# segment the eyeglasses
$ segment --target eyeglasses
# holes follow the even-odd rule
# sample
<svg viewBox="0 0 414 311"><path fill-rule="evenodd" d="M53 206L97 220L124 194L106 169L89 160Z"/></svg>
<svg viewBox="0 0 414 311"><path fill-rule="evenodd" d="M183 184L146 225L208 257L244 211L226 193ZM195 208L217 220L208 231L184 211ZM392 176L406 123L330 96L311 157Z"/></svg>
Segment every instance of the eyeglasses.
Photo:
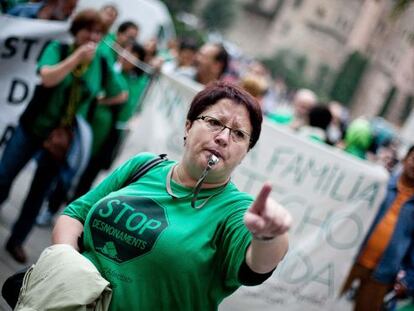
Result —
<svg viewBox="0 0 414 311"><path fill-rule="evenodd" d="M200 120L204 121L210 131L214 133L219 133L226 129L226 128L229 129L232 140L236 143L241 143L246 141L250 141L250 135L246 132L242 130L238 129L234 129L225 125L219 120L213 117L209 116L201 116L194 119L196 120Z"/></svg>

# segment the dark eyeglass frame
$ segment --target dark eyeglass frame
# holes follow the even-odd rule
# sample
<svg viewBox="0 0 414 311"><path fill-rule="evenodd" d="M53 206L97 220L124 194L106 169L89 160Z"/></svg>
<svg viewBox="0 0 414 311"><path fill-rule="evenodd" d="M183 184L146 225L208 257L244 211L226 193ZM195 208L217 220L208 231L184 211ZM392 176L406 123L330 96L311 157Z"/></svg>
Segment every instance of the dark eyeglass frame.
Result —
<svg viewBox="0 0 414 311"><path fill-rule="evenodd" d="M224 124L223 123L223 122L216 118L211 116L206 115L202 115L194 119L197 120L201 120L205 122L206 122L207 126L209 126L209 120L217 122L217 126L222 128L216 132L220 133L226 129L229 129L232 140L237 143L246 141L251 142L251 135L246 132L246 131L238 129L234 129ZM243 139L239 141L237 139L237 132L240 132L248 138L247 140L243 140ZM232 133L235 133L235 136L232 135Z"/></svg>

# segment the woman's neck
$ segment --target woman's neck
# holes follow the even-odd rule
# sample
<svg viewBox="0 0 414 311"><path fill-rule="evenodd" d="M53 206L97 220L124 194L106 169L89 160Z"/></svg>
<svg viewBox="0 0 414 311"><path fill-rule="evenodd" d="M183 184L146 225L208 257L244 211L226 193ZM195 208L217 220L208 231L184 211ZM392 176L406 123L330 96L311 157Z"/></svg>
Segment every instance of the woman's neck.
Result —
<svg viewBox="0 0 414 311"><path fill-rule="evenodd" d="M180 163L178 163L173 169L172 179L177 183L187 187L194 187L197 183L199 177L201 176L202 172L200 172L199 176L194 176L194 178L191 174L187 173L187 171L184 166ZM202 186L203 189L214 188L216 188L222 186L230 180L228 179L223 182L224 181L214 182L204 182Z"/></svg>

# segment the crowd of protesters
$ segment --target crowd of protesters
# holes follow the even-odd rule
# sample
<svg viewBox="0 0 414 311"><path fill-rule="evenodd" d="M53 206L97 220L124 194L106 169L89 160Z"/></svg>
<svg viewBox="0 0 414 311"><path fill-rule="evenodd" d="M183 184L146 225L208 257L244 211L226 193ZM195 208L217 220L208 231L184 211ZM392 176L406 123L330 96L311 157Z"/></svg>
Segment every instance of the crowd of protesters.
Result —
<svg viewBox="0 0 414 311"><path fill-rule="evenodd" d="M360 117L352 120L346 107L337 102L321 102L316 94L309 89L289 90L281 77L272 78L265 66L256 60L241 63L232 58L222 43L208 42L200 46L191 37L172 40L166 49L160 49L155 38L139 44L140 26L132 21L117 21L118 13L116 6L107 4L98 11L90 9L73 14L77 1L54 0L25 3L1 0L2 11L15 16L54 20L65 20L72 14L70 30L75 42L68 46L55 41L50 43L39 60L38 67L42 83L38 90L48 89L46 111L42 111L30 104L20 119L18 127L4 150L0 164L0 202L6 200L15 177L31 158L36 157L38 166L29 192L5 248L16 261L23 263L28 260L23 245L37 219L38 225L50 225L53 216L64 204L88 192L101 171L109 168L117 153L116 147L124 139L129 119L141 109L140 104L153 72L163 72L189 79L205 85L217 80L229 81L241 86L259 101L265 118L270 122L286 128L315 142L340 148L353 156L381 164L392 176L386 197L364 243L346 285L349 289L357 277L364 286L357 298L356 310L366 310L366 304L370 305L375 297L378 306L395 283L399 294L410 294L414 286L414 213L414 152L412 148L403 154L397 131L383 119ZM72 135L63 160L51 153L46 145L54 129L63 125L71 127ZM90 81L89 95L79 90L78 77ZM67 103L61 101L61 109L57 111L54 98L63 92L67 95ZM116 32L110 32L116 20L118 25ZM380 257L384 255L394 258L392 262ZM82 123L87 123L89 129L82 130ZM47 207L37 216L44 202ZM392 264L393 270L387 269Z"/></svg>
<svg viewBox="0 0 414 311"><path fill-rule="evenodd" d="M55 20L55 16L40 13L48 6L59 6L58 12L62 12L61 4L70 5L61 21L71 16L69 31L73 38L71 43L53 41L46 46L38 62L37 69L41 82L37 85L33 96L21 116L17 127L3 150L0 166L0 199L2 203L8 198L11 187L16 177L27 162L33 158L37 161L37 168L19 216L13 226L11 234L6 243L5 248L16 261L23 263L28 260L23 245L30 233L43 203L48 205L49 216L56 212L67 200L71 200L87 192L100 171L110 166L125 135L128 125L128 120L138 111L142 96L149 82L149 75L135 65L145 59L146 49L138 43L139 26L131 21L121 21L115 33L109 31L118 17L117 8L113 5L105 5L100 10L86 9L73 14L77 1L57 1L19 3L7 10L7 14L22 17Z"/></svg>
<svg viewBox="0 0 414 311"><path fill-rule="evenodd" d="M289 90L281 77L272 78L265 66L256 60L241 63L234 60L221 43L209 42L198 47L192 39L183 39L167 53L175 57L163 61L163 69L167 72L191 79L205 85L215 80L220 79L237 83L258 99L262 106L262 110L266 119L274 123L288 128L313 140L325 143L342 149L356 157L380 163L390 172L398 162L400 154L396 151L401 149L401 142L395 128L385 120L377 117L373 118L361 117L352 120L348 108L336 101L328 102L321 102L313 91L308 89ZM384 160L385 155L392 158ZM164 54L160 52L158 58Z"/></svg>

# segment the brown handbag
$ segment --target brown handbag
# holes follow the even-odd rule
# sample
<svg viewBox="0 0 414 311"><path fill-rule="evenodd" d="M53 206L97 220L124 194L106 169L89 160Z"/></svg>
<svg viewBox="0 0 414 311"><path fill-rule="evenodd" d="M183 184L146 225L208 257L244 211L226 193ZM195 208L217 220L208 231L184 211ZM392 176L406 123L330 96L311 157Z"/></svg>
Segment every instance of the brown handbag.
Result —
<svg viewBox="0 0 414 311"><path fill-rule="evenodd" d="M58 162L63 162L70 147L73 137L73 132L72 127L68 126L60 126L52 130L52 131L43 143L43 148L50 154L52 158Z"/></svg>
<svg viewBox="0 0 414 311"><path fill-rule="evenodd" d="M73 79L69 94L68 105L65 113L62 118L59 126L53 129L43 143L43 147L51 156L56 162L64 162L68 151L71 145L73 137L73 125L75 121L76 108L80 100L80 87L81 83L80 78L87 68L87 66L79 69L75 69L73 72Z"/></svg>

